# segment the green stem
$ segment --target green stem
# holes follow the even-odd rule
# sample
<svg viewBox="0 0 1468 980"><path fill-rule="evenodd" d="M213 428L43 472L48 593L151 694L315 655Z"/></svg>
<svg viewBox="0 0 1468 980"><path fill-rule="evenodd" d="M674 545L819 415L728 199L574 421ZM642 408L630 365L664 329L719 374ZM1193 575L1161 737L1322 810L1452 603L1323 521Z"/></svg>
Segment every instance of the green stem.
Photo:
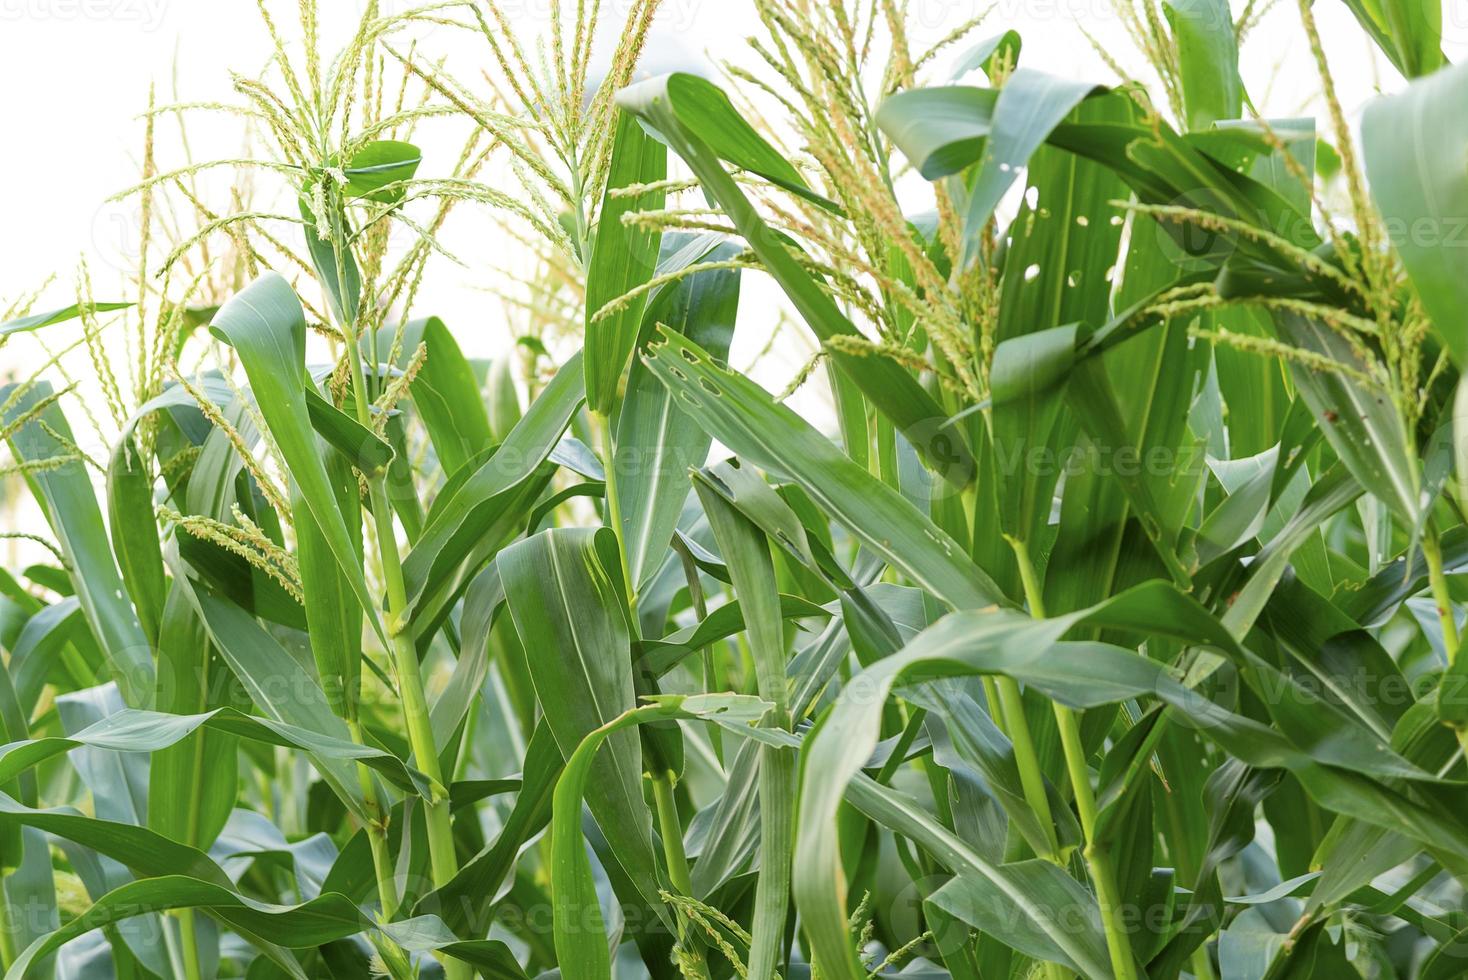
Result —
<svg viewBox="0 0 1468 980"><path fill-rule="evenodd" d="M674 793L674 778L671 772L651 774L653 792L664 851L668 866L670 882L680 895L691 896L692 892L690 868L684 847L681 820L678 813Z"/></svg>
<svg viewBox="0 0 1468 980"><path fill-rule="evenodd" d="M978 495L977 480L973 480L963 487L960 493L961 507L964 514L968 515L968 524L966 529L967 537L963 543L966 550L972 548L972 543L976 536L976 530L975 525L978 518Z"/></svg>
<svg viewBox="0 0 1468 980"><path fill-rule="evenodd" d="M1076 805L1082 829L1089 844L1092 837L1097 817L1097 807L1091 785L1085 750L1082 742L1077 714L1067 706L1055 702L1054 709L1069 778L1075 790Z"/></svg>
<svg viewBox="0 0 1468 980"><path fill-rule="evenodd" d="M1031 616L1036 619L1044 619L1046 615L1043 599L1043 589L1025 540L1005 535L1006 539L1015 555L1025 597Z"/></svg>
<svg viewBox="0 0 1468 980"><path fill-rule="evenodd" d="M431 781L431 796L425 803L431 875L435 888L446 886L459 869L453 841L448 798L432 728L417 652L407 622L407 598L392 513L382 474L368 477L370 509L373 517L378 557L386 587L386 631L390 643L408 741L417 767ZM371 429L372 419L366 391L366 381L355 331L348 330L346 347L358 422ZM444 964L447 980L469 980L473 972L467 963L446 957Z"/></svg>
<svg viewBox="0 0 1468 980"><path fill-rule="evenodd" d="M590 257L588 253L590 241L589 226L585 203L584 182L574 141L567 147L571 174L571 194L574 205L572 211L577 257L583 268L589 266Z"/></svg>
<svg viewBox="0 0 1468 980"><path fill-rule="evenodd" d="M7 970L14 961L16 954L9 895L4 886L4 877L0 875L0 970Z"/></svg>
<svg viewBox="0 0 1468 980"><path fill-rule="evenodd" d="M370 483L371 502L377 529L377 545L387 587L387 630L391 643L406 729L416 765L432 783L432 796L426 803L430 857L435 887L445 886L458 870L450 823L449 803L433 732L416 649L406 622L407 599L390 509L380 477Z"/></svg>
<svg viewBox="0 0 1468 980"><path fill-rule="evenodd" d="M1084 854L1097 895L1113 973L1117 980L1137 980L1137 972L1124 917L1113 862L1108 849L1095 840L1097 806L1080 731L1078 715L1067 706L1051 701L1075 798L1079 819L1086 843ZM1016 557L1031 616L1038 619L1046 618L1042 589L1026 543L1022 540L1009 538Z"/></svg>
<svg viewBox="0 0 1468 980"><path fill-rule="evenodd" d="M1137 980L1138 976L1128 934L1112 857L1107 848L1088 843L1085 853L1087 863L1096 886L1113 972L1117 980Z"/></svg>
<svg viewBox="0 0 1468 980"><path fill-rule="evenodd" d="M1444 569L1441 547L1435 528L1429 528L1420 543L1428 567L1430 587L1441 623L1446 654L1449 664L1454 663L1460 643L1452 599Z"/></svg>
<svg viewBox="0 0 1468 980"><path fill-rule="evenodd" d="M357 769L359 782L369 813L365 827L371 852L383 920L391 921L396 914L398 901L393 867L386 835L388 815L384 808L370 769L359 762ZM353 717L346 720L351 740L358 745L365 744L359 722Z"/></svg>
<svg viewBox="0 0 1468 980"><path fill-rule="evenodd" d="M383 920L390 921L397 914L398 901L394 870L386 834L389 812L379 792L377 783L368 767L358 762L357 768L359 783L370 815L366 826ZM346 352L351 376L355 410L358 421L365 426L371 427L370 402L358 344L356 323L339 323L346 338ZM344 286L347 248L344 231L333 207L330 231L338 286ZM351 738L356 744L365 745L354 701L344 707L344 718ZM384 937L384 943L401 955L401 950ZM346 299L344 294L341 298L344 306Z"/></svg>
<svg viewBox="0 0 1468 980"><path fill-rule="evenodd" d="M1095 886L1113 971L1117 980L1136 980L1137 974L1112 858L1108 848L1095 839L1097 808L1080 733L1078 715L1066 706L1055 703L1054 708L1068 770L1074 791L1081 825L1086 841L1084 855Z"/></svg>
<svg viewBox="0 0 1468 980"><path fill-rule="evenodd" d="M387 836L389 811L379 791L378 785L369 767L359 762L356 767L359 783L368 813L365 825L373 866L382 918L384 922L393 920L398 910L396 877ZM348 357L354 369L353 384L358 418L369 420L362 424L370 424L370 414L365 397L360 358ZM366 745L356 711L355 696L345 707L344 717L351 740L358 745ZM376 945L385 963L400 965L407 955L391 940L383 935ZM355 354L355 341L349 341Z"/></svg>
<svg viewBox="0 0 1468 980"><path fill-rule="evenodd" d="M1022 694L1018 685L1013 679L1001 675L996 678L995 686L1003 715L1004 729L1012 745L1025 799L1046 831L1050 852L1039 856L1057 864L1063 864L1043 774L1025 713Z"/></svg>
<svg viewBox="0 0 1468 980"><path fill-rule="evenodd" d="M607 510L607 521L616 536L623 580L627 591L629 607L633 614L631 618L635 625L637 603L636 584L632 577L624 540L621 503L615 464L614 445L608 416L593 410L590 414L591 425L602 447L605 476L605 495Z"/></svg>
<svg viewBox="0 0 1468 980"><path fill-rule="evenodd" d="M1004 675L996 675L993 679L993 691L997 698L1003 717L1003 728L1013 747L1025 798L1046 832L1051 853L1039 855L1057 864L1063 863L1042 769L1025 714L1021 690L1014 679ZM1026 595L1039 595L1034 570L1023 543L1010 538L1018 559Z"/></svg>
<svg viewBox="0 0 1468 980"><path fill-rule="evenodd" d="M650 772L659 828L670 880L675 891L684 896L692 897L691 875L684 845L682 827L673 796L674 776L670 771ZM638 630L636 589L630 570L622 528L620 495L616 475L614 446L609 417L602 413L593 411L589 413L592 428L601 447L606 478L607 521L616 537L622 574L627 592L631 628L635 634ZM678 915L679 942L695 957L694 963L702 967L703 955L700 947L687 936L682 916ZM705 975L707 971L700 969L698 974Z"/></svg>
<svg viewBox="0 0 1468 980"><path fill-rule="evenodd" d="M195 924L194 910L186 908L177 911L182 948L182 956L186 980L203 980Z"/></svg>
<svg viewBox="0 0 1468 980"><path fill-rule="evenodd" d="M1440 541L1434 526L1429 525L1423 537L1421 545L1428 568L1430 586L1441 624L1446 656L1450 666L1455 662L1461 642L1457 626L1453 601L1445 574ZM1468 729L1454 725L1453 730L1464 755L1468 758Z"/></svg>
<svg viewBox="0 0 1468 980"><path fill-rule="evenodd" d="M698 570L692 554L680 543L674 543L682 564L693 609L700 623L708 617L707 605L698 575ZM706 645L698 651L702 664L702 678L705 691L724 690L723 685L719 682L712 645ZM709 734L712 746L720 764L724 763L723 743L719 726L711 725Z"/></svg>
<svg viewBox="0 0 1468 980"><path fill-rule="evenodd" d="M1047 980L1073 980L1074 976L1066 967L1061 964L1048 961L1044 963L1045 973Z"/></svg>
<svg viewBox="0 0 1468 980"><path fill-rule="evenodd" d="M416 980L417 974L408 956L402 947L378 930L371 940L379 955L386 969L386 975L392 980Z"/></svg>
<svg viewBox="0 0 1468 980"><path fill-rule="evenodd" d="M202 808L199 794L205 785L205 742L201 732L193 737L192 754L192 796L186 828L186 841L193 846L199 846L201 842L199 822ZM193 909L184 908L177 911L184 970L187 980L199 980L202 974ZM207 693L210 689L210 652L206 646L200 666L201 681L195 707L199 713L208 709Z"/></svg>

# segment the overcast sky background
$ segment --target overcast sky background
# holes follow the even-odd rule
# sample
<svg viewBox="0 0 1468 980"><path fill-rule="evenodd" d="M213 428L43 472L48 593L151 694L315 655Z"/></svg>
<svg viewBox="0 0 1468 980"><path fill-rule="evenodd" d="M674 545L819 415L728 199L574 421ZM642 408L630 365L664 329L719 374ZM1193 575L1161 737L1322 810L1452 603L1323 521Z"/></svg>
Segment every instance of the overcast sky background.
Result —
<svg viewBox="0 0 1468 980"><path fill-rule="evenodd" d="M153 82L166 102L175 87L181 99L233 101L228 71L257 74L269 54L269 40L252 0L0 0L0 127L7 147L0 160L4 191L4 233L0 235L0 298L11 298L55 273L64 281L85 252L103 290L134 232L135 205L103 205L105 197L137 180L141 125L137 118ZM1016 27L1024 37L1023 63L1046 71L1107 82L1115 80L1076 27L1084 26L1124 65L1138 62L1106 0L999 0L975 39ZM644 67L652 71L749 57L745 38L757 23L749 0L665 0ZM1243 51L1252 96L1266 114L1285 115L1307 111L1318 88L1292 0L1280 0ZM1381 67L1340 0L1318 0L1316 6L1348 112L1354 116L1379 84L1391 90L1402 83L1389 66ZM454 270L436 281L433 302L446 315L485 315L481 268L503 251L504 242L479 234L476 253L462 255L471 268ZM914 47L923 45L990 4L977 0L911 0ZM230 155L238 150L237 123L196 117L191 133L197 157ZM421 49L450 52L450 69L472 78L480 52L455 32L439 27ZM550 0L512 0L503 7L531 38L545 21ZM331 0L322 4L329 39L349 29L363 0ZM607 0L601 26L610 34L627 0ZM271 0L277 21L289 32L296 4ZM60 281L55 288L65 302L68 286ZM20 355L14 343L0 358ZM479 339L493 346L492 330Z"/></svg>
<svg viewBox="0 0 1468 980"><path fill-rule="evenodd" d="M86 255L99 299L118 295L137 243L137 202L102 203L138 180L142 124L150 84L157 85L159 101L237 101L228 72L257 76L270 56L270 42L253 0L0 0L0 133L0 184L4 189L0 243L0 305L58 276L38 310L70 303L78 257ZM515 320L484 287L521 252L483 214L461 205L443 236L465 265L434 263L414 313L442 315L470 356L494 356L509 345ZM1081 33L1082 26L1122 65L1142 65L1107 0L998 0L974 40L1015 27L1024 37L1023 65L1107 84L1117 80ZM728 59L753 64L746 37L759 25L750 0L665 0L642 66L645 75L680 68L707 69ZM1318 84L1294 0L1279 0L1243 48L1244 73L1254 103L1265 117L1317 114ZM1397 91L1404 82L1370 45L1341 0L1316 0L1315 7L1346 111L1353 120L1378 90ZM732 363L747 370L765 348L779 291L761 276L747 276ZM918 51L991 3L985 0L910 0L912 43ZM787 330L760 361L753 375L770 390L781 390L814 350L806 330ZM484 53L483 40L441 27L422 40L419 53L447 55L449 71L461 78L476 79ZM196 160L237 156L241 150L238 119L194 117L189 134ZM426 125L414 137L424 151L423 175L445 173L457 156L464 129L461 119L443 131ZM332 51L349 36L365 0L322 0L324 51ZM530 47L546 22L551 0L510 0L501 4ZM1468 0L1446 0L1445 50L1453 61L1468 54ZM0 377L22 375L44 356L33 341L19 338L0 350ZM817 378L791 401L816 424L830 424L825 387ZM600 26L610 46L629 0L605 0ZM267 0L285 34L295 37L296 0ZM160 139L159 166L167 170L180 164L174 134ZM931 207L918 178L908 177L914 211ZM85 448L105 455L106 448L80 424L77 435ZM409 0L381 0L383 9L396 9ZM961 47L935 65L944 70Z"/></svg>

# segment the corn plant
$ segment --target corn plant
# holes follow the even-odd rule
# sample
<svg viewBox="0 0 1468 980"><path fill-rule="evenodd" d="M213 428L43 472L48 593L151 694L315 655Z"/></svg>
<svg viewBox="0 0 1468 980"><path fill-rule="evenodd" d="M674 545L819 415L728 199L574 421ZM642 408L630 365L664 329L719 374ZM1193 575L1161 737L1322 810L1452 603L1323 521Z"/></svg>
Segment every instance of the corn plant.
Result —
<svg viewBox="0 0 1468 980"><path fill-rule="evenodd" d="M1152 88L1103 50L1120 79L1101 85L1028 64L1020 36L981 13L917 50L901 4L756 0L752 63L726 66L725 79L637 73L658 3L558 5L535 43L500 5L455 0L388 14L370 2L341 52L325 58L311 0L284 19L260 4L275 50L262 76L236 76L237 106L150 102L139 184L142 245L124 297L103 301L83 269L74 304L38 313L29 293L6 311L0 343L37 343L42 367L0 390L5 477L46 520L4 533L41 560L0 573L0 882L5 976L266 977L870 978L920 972L959 978L1449 978L1463 975L1465 674L1457 577L1468 564L1459 362L1468 354L1464 76L1440 51L1442 12L1429 4L1347 5L1405 83L1349 126L1308 1L1287 12L1321 84L1323 119L1260 117L1239 72L1239 50L1269 6L1212 0L1116 0ZM526 282L499 289L520 343L477 360L419 292L450 215L487 223L533 261ZM737 330L785 322L744 287L756 276L772 279L814 355L776 395L729 365ZM156 126L225 111L246 122L250 152L223 160L160 161ZM412 33L427 24L479 45L487 91ZM458 160L426 160L413 137L421 124L464 133ZM605 72L593 69L599 22L625 16ZM825 390L834 421L819 426L786 401ZM68 420L80 411L109 453L99 460ZM212 174L232 174L227 201L209 203Z"/></svg>

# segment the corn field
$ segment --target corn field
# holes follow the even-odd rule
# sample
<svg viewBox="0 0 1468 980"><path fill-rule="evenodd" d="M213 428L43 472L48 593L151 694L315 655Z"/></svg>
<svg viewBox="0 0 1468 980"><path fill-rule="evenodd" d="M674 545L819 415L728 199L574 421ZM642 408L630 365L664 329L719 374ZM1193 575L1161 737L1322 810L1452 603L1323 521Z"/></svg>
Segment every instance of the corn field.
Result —
<svg viewBox="0 0 1468 980"><path fill-rule="evenodd" d="M218 104L153 93L140 120L139 177L115 197L136 209L141 246L125 275L67 274L68 306L39 302L58 284L5 284L0 310L0 500L7 559L0 571L0 962L6 978L335 978L967 980L1448 980L1468 975L1468 656L1458 656L1468 590L1468 383L1468 69L1448 63L1439 0L1345 0L1360 45L1327 49L1310 0L1284 0L1273 14L1319 87L1318 118L1261 116L1239 59L1269 0L1113 0L1132 47L1099 50L1113 76L1087 79L1029 56L1000 9L956 4L936 46L916 46L901 0L751 0L752 62L703 73L643 71L659 0L554 0L539 34L495 0L364 8L345 46L328 50L315 3L259 2L273 54ZM434 315L433 271L462 263L442 234L450 220L505 243L517 271L496 285L516 339L483 358L466 353L471 330ZM239 154L207 158L164 136L203 116L239 128ZM1385 68L1378 98L1348 113L1332 75L1361 71L1368 45ZM731 364L737 325L749 338L789 386L779 392ZM433 159L414 139L430 125L456 133L458 157Z"/></svg>

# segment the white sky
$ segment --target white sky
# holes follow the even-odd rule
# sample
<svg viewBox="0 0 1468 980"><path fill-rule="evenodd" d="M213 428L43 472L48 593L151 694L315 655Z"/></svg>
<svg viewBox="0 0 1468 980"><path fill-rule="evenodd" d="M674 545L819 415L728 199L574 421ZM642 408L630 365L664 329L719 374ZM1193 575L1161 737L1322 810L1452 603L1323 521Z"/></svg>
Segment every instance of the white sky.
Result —
<svg viewBox="0 0 1468 980"><path fill-rule="evenodd" d="M78 256L86 254L99 299L116 294L137 238L135 203L104 204L105 197L137 181L144 109L150 83L158 85L160 102L179 100L235 102L228 71L257 75L269 56L269 40L253 0L0 0L0 132L6 134L0 164L4 222L0 237L0 306L55 274L58 282L37 309L67 304ZM1016 27L1024 37L1023 65L1108 84L1116 80L1080 33L1083 26L1122 65L1141 65L1107 0L998 0L974 40ZM442 315L471 356L502 352L510 336L504 315L482 287L515 251L483 214L456 212L445 237L468 268L439 263L414 313ZM665 0L643 67L650 73L735 59L751 64L745 37L758 26L750 0ZM1266 117L1312 113L1318 87L1293 0L1279 0L1244 48L1244 75L1256 105ZM1317 0L1315 7L1347 112L1354 118L1378 87L1395 91L1403 82L1372 49L1341 0ZM764 345L779 292L758 276L747 279L734 365L745 368ZM919 50L988 5L990 0L910 0L912 45ZM483 42L440 27L423 40L419 53L446 53L452 74L477 77ZM196 159L235 156L239 150L238 121L198 118L189 131ZM801 331L775 346L755 376L769 388L780 390L813 348ZM327 51L354 25L364 0L321 0ZM532 45L552 0L509 0L500 4ZM1448 57L1468 55L1468 0L1445 0ZM431 132L415 137L425 151L424 174L436 160L445 171L457 155L462 128L436 143ZM38 358L38 347L19 338L0 350L0 377L22 372ZM294 38L296 0L268 0L278 23ZM809 385L793 403L814 417L825 416L819 385ZM628 0L605 0L601 27L614 31ZM382 0L383 10L406 5L410 0ZM177 156L159 161L164 168L178 165Z"/></svg>
<svg viewBox="0 0 1468 980"><path fill-rule="evenodd" d="M0 127L8 147L0 158L0 186L5 187L4 234L0 236L0 298L13 297L55 273L65 280L81 252L92 262L100 291L134 233L131 205L102 205L104 198L136 181L142 128L135 115L145 107L149 84L156 83L164 102L174 85L182 99L234 101L228 72L255 75L269 54L269 40L252 0L0 0ZM999 0L975 39L1015 26L1024 36L1023 63L1049 72L1114 82L1077 27L1084 26L1124 65L1137 63L1106 0ZM661 71L699 60L747 59L746 36L757 25L749 0L665 0L646 67ZM1267 114L1297 114L1317 89L1292 0L1281 0L1245 48L1245 76ZM1372 93L1376 74L1367 44L1340 0L1318 0L1316 6L1348 111L1354 113ZM937 37L988 5L988 0L911 0L914 47ZM432 298L445 315L484 308L472 270L438 284ZM192 123L196 157L235 152L235 123ZM501 5L533 35L551 0L512 0ZM323 0L328 32L353 21L363 0ZM463 49L457 33L441 28L425 39L422 51ZM277 20L289 34L295 6L291 0L270 0ZM472 267L493 259L496 243L481 235L483 256L463 255ZM627 0L606 0L603 27L617 22ZM1399 87L1400 81L1389 66L1381 70L1385 87ZM450 69L472 77L477 66L451 60ZM408 0L386 0L385 9Z"/></svg>

